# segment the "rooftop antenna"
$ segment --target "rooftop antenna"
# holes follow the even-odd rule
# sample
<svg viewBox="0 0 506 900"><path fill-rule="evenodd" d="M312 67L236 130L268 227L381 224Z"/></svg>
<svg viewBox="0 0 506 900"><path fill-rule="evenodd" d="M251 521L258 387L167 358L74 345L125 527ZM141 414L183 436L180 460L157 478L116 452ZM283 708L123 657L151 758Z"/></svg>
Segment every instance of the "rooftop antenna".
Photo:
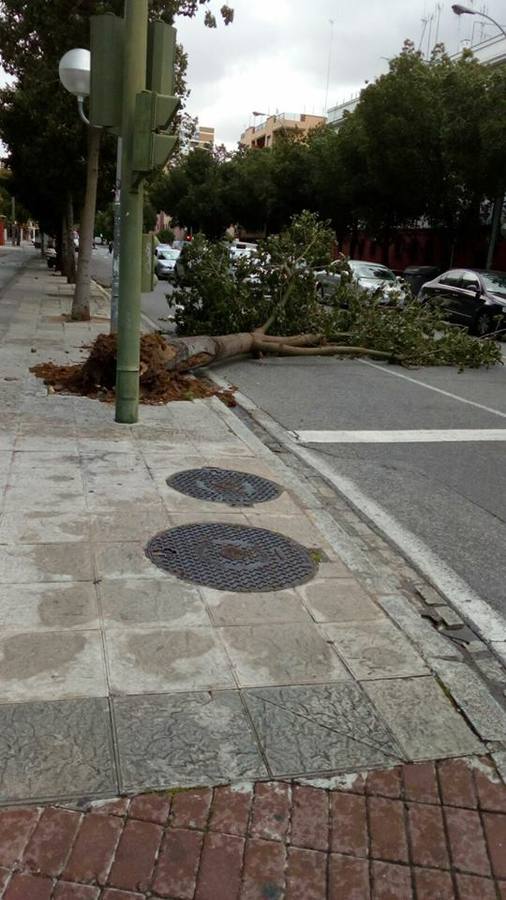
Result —
<svg viewBox="0 0 506 900"><path fill-rule="evenodd" d="M435 45L439 44L438 43L440 26L441 13L443 8L442 3L438 2L436 5L436 20L435 41Z"/></svg>
<svg viewBox="0 0 506 900"><path fill-rule="evenodd" d="M334 20L329 18L330 31L329 50L328 56L327 73L326 82L325 103L323 112L325 116L328 108L328 98L330 81L332 54L333 42Z"/></svg>
<svg viewBox="0 0 506 900"><path fill-rule="evenodd" d="M426 56L428 60L430 57L431 46L431 42L432 28L434 20L434 12L428 19L428 25L429 27L427 41L427 52Z"/></svg>
<svg viewBox="0 0 506 900"><path fill-rule="evenodd" d="M423 27L418 48L418 52L422 49L422 45L423 43L428 21L427 17L425 17L421 19L421 21L423 23Z"/></svg>

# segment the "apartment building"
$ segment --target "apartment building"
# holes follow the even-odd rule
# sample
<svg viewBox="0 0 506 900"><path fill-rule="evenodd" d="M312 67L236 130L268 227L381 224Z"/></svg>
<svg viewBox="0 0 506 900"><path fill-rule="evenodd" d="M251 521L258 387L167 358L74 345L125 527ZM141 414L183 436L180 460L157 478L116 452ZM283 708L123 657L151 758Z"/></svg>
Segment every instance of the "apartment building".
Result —
<svg viewBox="0 0 506 900"><path fill-rule="evenodd" d="M256 125L248 127L241 136L240 141L241 146L248 148L260 148L272 146L279 134L293 129L297 129L304 134L326 122L326 117L307 114L283 113L269 116L263 121Z"/></svg>

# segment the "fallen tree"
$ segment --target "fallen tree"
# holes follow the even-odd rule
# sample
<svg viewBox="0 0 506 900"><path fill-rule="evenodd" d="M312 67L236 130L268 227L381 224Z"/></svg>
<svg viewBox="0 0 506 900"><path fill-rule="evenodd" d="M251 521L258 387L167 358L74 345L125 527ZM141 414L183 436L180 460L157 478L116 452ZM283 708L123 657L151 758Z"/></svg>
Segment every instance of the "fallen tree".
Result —
<svg viewBox="0 0 506 900"><path fill-rule="evenodd" d="M407 367L431 365L455 365L460 368L496 365L503 361L497 341L477 339L443 321L439 312L414 300L401 288L388 296L366 294L352 283L345 259L338 263L339 277L329 302L323 305L317 294L316 265L323 270L330 265L331 232L310 213L304 213L294 219L288 231L265 242L255 260L242 260L232 269L227 246L197 238L186 252L187 284L169 297L177 303L176 322L178 335L162 334L141 336L140 363L141 401L154 403L220 393L206 381L193 376L193 371L239 355L295 357L331 356L343 358L366 357ZM110 400L114 397L116 361L116 335L99 335L82 365L61 366L46 362L31 369L56 391L71 391ZM192 334L201 325L208 333Z"/></svg>

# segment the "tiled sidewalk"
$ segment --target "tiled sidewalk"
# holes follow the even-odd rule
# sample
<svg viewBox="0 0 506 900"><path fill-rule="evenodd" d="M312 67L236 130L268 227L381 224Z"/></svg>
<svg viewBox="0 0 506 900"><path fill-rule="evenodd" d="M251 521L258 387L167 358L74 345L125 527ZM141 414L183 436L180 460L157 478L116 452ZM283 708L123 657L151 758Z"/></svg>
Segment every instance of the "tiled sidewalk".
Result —
<svg viewBox="0 0 506 900"><path fill-rule="evenodd" d="M116 426L109 406L85 398L53 395L27 371L36 360L75 361L106 320L68 324L62 314L69 305L66 287L33 264L5 296L0 397L0 799L0 890L2 900L299 900L490 900L506 900L506 789L487 754L491 754L504 780L506 769L505 673L500 664L473 635L468 651L422 616L443 598L426 592L416 573L360 521L361 531L351 535L339 524L353 513L344 505L336 519L328 513L327 496L283 462L217 400L143 408L138 426ZM155 567L144 554L146 540L160 530L185 523L216 521L263 526L297 540L318 553L319 571L310 583L270 593L235 594L185 583ZM242 510L194 500L173 490L165 479L174 472L206 465L236 468L271 478L284 488L279 499ZM118 796L158 790L163 793L109 800ZM489 636L499 643L506 631Z"/></svg>
<svg viewBox="0 0 506 900"><path fill-rule="evenodd" d="M345 787L331 789L279 781L146 795L93 805L85 811L55 806L15 808L0 810L0 878L3 900L139 900L150 897L178 900L391 900L504 900L506 896L506 787L497 777L487 758L416 764L344 778Z"/></svg>

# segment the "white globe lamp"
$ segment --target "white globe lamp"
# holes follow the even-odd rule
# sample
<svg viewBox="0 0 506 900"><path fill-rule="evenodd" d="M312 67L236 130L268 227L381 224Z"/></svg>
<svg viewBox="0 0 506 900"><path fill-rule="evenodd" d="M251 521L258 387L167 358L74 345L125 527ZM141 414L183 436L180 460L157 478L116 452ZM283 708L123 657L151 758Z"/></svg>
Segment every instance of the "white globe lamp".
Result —
<svg viewBox="0 0 506 900"><path fill-rule="evenodd" d="M64 54L59 63L59 77L62 84L66 90L75 95L78 99L82 100L90 94L90 70L91 66L89 50L79 48L70 50Z"/></svg>

